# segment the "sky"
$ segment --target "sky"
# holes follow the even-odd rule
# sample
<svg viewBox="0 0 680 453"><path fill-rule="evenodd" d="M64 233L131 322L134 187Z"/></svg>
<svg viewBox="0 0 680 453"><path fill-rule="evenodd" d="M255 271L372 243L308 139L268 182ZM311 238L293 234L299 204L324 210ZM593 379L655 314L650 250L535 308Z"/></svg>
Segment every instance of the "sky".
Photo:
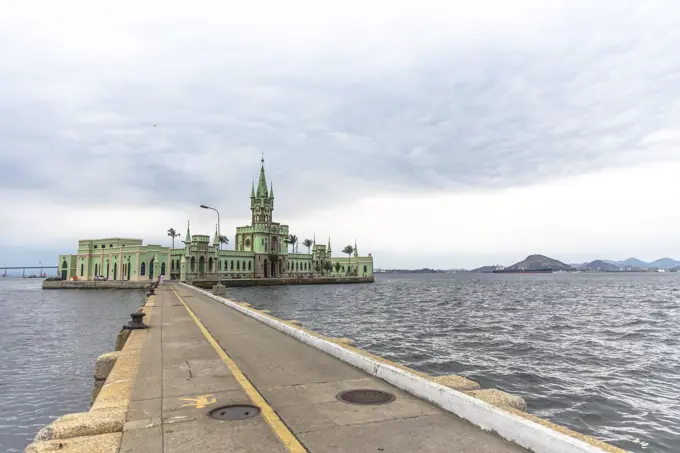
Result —
<svg viewBox="0 0 680 453"><path fill-rule="evenodd" d="M276 196L274 220L287 224L299 238L330 239L335 252L356 241L361 254L372 253L377 268L468 268L490 264L511 264L535 252L568 262L635 257L649 261L666 256L680 259L680 5L674 0L560 1L356 1L146 2L37 1L6 1L0 8L0 226L0 265L55 264L58 254L75 251L78 239L102 237L141 237L148 243L171 244L165 231L172 226L183 234L190 219L193 233L214 234L216 213L198 208L205 203L221 210L221 230L233 240L235 226L250 222L249 194L262 157Z"/></svg>

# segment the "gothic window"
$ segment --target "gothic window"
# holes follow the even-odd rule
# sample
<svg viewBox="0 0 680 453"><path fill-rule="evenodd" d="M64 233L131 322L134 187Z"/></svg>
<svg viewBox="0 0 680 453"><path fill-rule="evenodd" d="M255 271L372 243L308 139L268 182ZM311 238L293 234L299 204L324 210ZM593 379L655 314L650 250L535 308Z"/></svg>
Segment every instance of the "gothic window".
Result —
<svg viewBox="0 0 680 453"><path fill-rule="evenodd" d="M161 265L161 275L165 275L166 271L166 265L164 261Z"/></svg>
<svg viewBox="0 0 680 453"><path fill-rule="evenodd" d="M367 265L364 265L363 268L363 272L366 273L367 273Z"/></svg>
<svg viewBox="0 0 680 453"><path fill-rule="evenodd" d="M249 261L248 264L248 270L250 271L252 268L251 264L253 263Z"/></svg>
<svg viewBox="0 0 680 453"><path fill-rule="evenodd" d="M245 270L246 268L246 264L245 259L242 264L242 269Z"/></svg>
<svg viewBox="0 0 680 453"><path fill-rule="evenodd" d="M84 264L81 263L80 275L81 277L84 276Z"/></svg>
<svg viewBox="0 0 680 453"><path fill-rule="evenodd" d="M145 262L142 262L141 265L140 275L143 276L146 274L146 267Z"/></svg>
<svg viewBox="0 0 680 453"><path fill-rule="evenodd" d="M240 261L237 261L236 264L236 269L239 270L240 270Z"/></svg>
<svg viewBox="0 0 680 453"><path fill-rule="evenodd" d="M95 275L99 275L98 274L99 267L98 269L98 264L95 264L95 268L94 273Z"/></svg>
<svg viewBox="0 0 680 453"><path fill-rule="evenodd" d="M234 270L234 262L235 261L231 260L230 267L231 270Z"/></svg>

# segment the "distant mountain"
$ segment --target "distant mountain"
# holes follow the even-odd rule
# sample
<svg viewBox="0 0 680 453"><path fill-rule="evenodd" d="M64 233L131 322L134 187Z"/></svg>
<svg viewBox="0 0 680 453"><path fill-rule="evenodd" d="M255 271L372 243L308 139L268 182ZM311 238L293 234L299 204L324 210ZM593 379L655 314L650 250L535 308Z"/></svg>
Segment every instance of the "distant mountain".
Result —
<svg viewBox="0 0 680 453"><path fill-rule="evenodd" d="M652 262L648 264L648 267L652 268L669 269L674 268L680 266L680 261L675 260L670 258L662 258Z"/></svg>
<svg viewBox="0 0 680 453"><path fill-rule="evenodd" d="M562 262L539 254L529 256L524 260L507 267L506 269L519 269L532 270L546 268L550 268L554 270L558 270L571 271L575 270L573 267Z"/></svg>
<svg viewBox="0 0 680 453"><path fill-rule="evenodd" d="M579 266L579 269L588 270L613 271L619 271L619 266L615 264L601 260L596 260L589 263L585 263Z"/></svg>
<svg viewBox="0 0 680 453"><path fill-rule="evenodd" d="M647 268L650 266L649 263L640 260L632 257L625 260L616 262L615 264L619 265L621 267L632 267Z"/></svg>

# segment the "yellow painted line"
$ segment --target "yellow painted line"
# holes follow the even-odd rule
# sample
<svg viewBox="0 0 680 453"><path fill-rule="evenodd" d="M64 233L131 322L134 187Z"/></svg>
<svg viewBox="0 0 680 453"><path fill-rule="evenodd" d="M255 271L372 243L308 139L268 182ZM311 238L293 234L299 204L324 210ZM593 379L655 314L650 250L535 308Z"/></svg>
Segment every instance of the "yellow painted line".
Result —
<svg viewBox="0 0 680 453"><path fill-rule="evenodd" d="M188 312L205 337L229 369L235 378L244 390L254 405L260 408L262 414L265 420L273 431L281 441L289 452L294 453L307 453L307 451L293 434L278 416L272 407L268 404L264 398L242 372L233 360L222 348L174 288L172 290L185 307Z"/></svg>

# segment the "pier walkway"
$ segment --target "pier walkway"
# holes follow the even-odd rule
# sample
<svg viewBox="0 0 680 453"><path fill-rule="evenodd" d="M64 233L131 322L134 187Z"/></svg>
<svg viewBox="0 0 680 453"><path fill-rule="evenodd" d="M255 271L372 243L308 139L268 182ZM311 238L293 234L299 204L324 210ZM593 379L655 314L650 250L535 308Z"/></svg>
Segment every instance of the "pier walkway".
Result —
<svg viewBox="0 0 680 453"><path fill-rule="evenodd" d="M156 301L145 321L149 325L122 438L121 453L259 452L370 453L422 452L518 453L526 450L408 394L343 362L184 286L167 282L158 287ZM379 389L396 395L396 401L380 405L356 405L338 401L336 394L349 389ZM233 404L254 405L262 410L256 417L232 421L215 420L208 415L214 409Z"/></svg>

